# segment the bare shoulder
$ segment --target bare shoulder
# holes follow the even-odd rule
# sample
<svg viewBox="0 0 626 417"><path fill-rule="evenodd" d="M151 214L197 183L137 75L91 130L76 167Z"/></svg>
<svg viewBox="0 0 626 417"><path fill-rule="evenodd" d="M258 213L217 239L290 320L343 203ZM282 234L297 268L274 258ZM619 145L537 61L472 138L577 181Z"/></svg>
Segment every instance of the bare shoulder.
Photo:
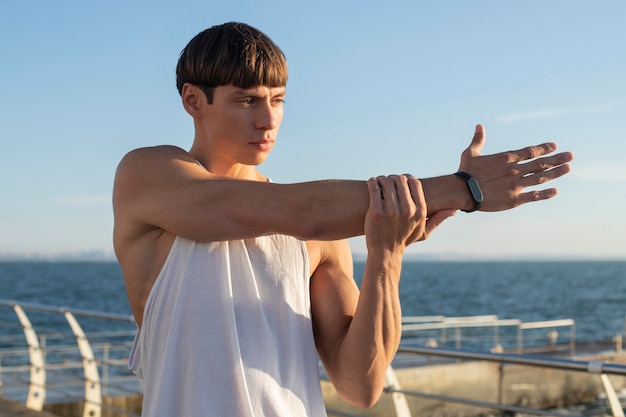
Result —
<svg viewBox="0 0 626 417"><path fill-rule="evenodd" d="M127 153L122 159L118 166L116 173L116 178L122 176L130 174L134 172L141 172L147 169L162 167L165 163L174 163L178 161L183 162L191 162L195 160L188 152L178 147L170 145L163 145L159 146L139 148Z"/></svg>
<svg viewBox="0 0 626 417"><path fill-rule="evenodd" d="M174 172L176 166L182 164L197 167L189 153L178 147L165 145L161 146L139 148L131 151L124 156L118 166L115 176L113 191L114 232L114 244L116 252L120 252L120 248L127 252L128 247L143 239L149 231L159 234L163 231L158 222L161 204L168 200L167 191L175 186L170 182L177 181Z"/></svg>
<svg viewBox="0 0 626 417"><path fill-rule="evenodd" d="M340 239L342 240L322 241L313 240L305 242L309 258L311 276L322 276L335 273L342 271L341 275L349 275L352 279L352 253L347 239Z"/></svg>
<svg viewBox="0 0 626 417"><path fill-rule="evenodd" d="M164 145L152 147L139 148L131 151L124 156L120 162L115 173L113 192L114 209L118 207L126 208L128 204L140 201L142 196L154 195L161 199L159 193L176 187L178 181L190 176L207 175L207 171L201 168L187 151L175 146Z"/></svg>

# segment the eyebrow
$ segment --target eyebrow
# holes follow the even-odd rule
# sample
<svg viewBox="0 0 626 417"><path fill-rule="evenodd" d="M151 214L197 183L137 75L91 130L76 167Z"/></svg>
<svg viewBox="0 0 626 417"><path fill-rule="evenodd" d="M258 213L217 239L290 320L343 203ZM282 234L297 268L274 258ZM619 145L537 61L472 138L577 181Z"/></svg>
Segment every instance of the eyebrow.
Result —
<svg viewBox="0 0 626 417"><path fill-rule="evenodd" d="M263 95L259 94L253 89L242 89L238 90L234 90L233 95L237 95L250 96L260 98L258 97L263 97ZM281 91L276 94L272 95L275 96L282 96L286 95L286 91L285 87L278 87L282 89Z"/></svg>

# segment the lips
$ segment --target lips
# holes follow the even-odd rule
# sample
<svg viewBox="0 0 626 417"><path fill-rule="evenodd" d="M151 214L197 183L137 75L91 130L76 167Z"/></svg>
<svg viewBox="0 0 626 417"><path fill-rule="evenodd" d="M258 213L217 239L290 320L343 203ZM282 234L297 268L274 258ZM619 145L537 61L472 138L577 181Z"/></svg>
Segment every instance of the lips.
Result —
<svg viewBox="0 0 626 417"><path fill-rule="evenodd" d="M262 151L266 151L270 150L273 146L275 141L271 140L260 140L258 141L249 142L250 145Z"/></svg>

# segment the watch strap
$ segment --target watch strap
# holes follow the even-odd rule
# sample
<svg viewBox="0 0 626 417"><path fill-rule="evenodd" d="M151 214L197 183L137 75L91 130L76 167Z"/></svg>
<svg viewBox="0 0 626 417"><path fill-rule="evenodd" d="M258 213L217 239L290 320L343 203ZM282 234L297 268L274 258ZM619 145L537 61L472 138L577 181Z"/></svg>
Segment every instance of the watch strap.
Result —
<svg viewBox="0 0 626 417"><path fill-rule="evenodd" d="M482 191L478 182L475 177L466 172L460 171L453 174L463 179L466 183L470 192L474 205L471 210L461 210L468 213L470 213L478 210L482 207L483 197Z"/></svg>

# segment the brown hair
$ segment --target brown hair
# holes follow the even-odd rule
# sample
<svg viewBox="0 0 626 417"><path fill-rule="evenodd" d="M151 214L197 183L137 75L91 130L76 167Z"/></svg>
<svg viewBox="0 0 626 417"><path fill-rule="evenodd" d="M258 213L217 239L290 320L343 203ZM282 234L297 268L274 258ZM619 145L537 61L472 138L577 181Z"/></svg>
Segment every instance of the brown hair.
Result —
<svg viewBox="0 0 626 417"><path fill-rule="evenodd" d="M212 103L214 87L231 84L239 88L245 89L259 86L280 87L287 85L288 74L286 58L280 48L266 35L260 31L244 23L230 22L204 30L194 37L181 52L176 70L176 82L178 91L181 95L183 84L188 83L198 86L203 90L209 103Z"/></svg>

